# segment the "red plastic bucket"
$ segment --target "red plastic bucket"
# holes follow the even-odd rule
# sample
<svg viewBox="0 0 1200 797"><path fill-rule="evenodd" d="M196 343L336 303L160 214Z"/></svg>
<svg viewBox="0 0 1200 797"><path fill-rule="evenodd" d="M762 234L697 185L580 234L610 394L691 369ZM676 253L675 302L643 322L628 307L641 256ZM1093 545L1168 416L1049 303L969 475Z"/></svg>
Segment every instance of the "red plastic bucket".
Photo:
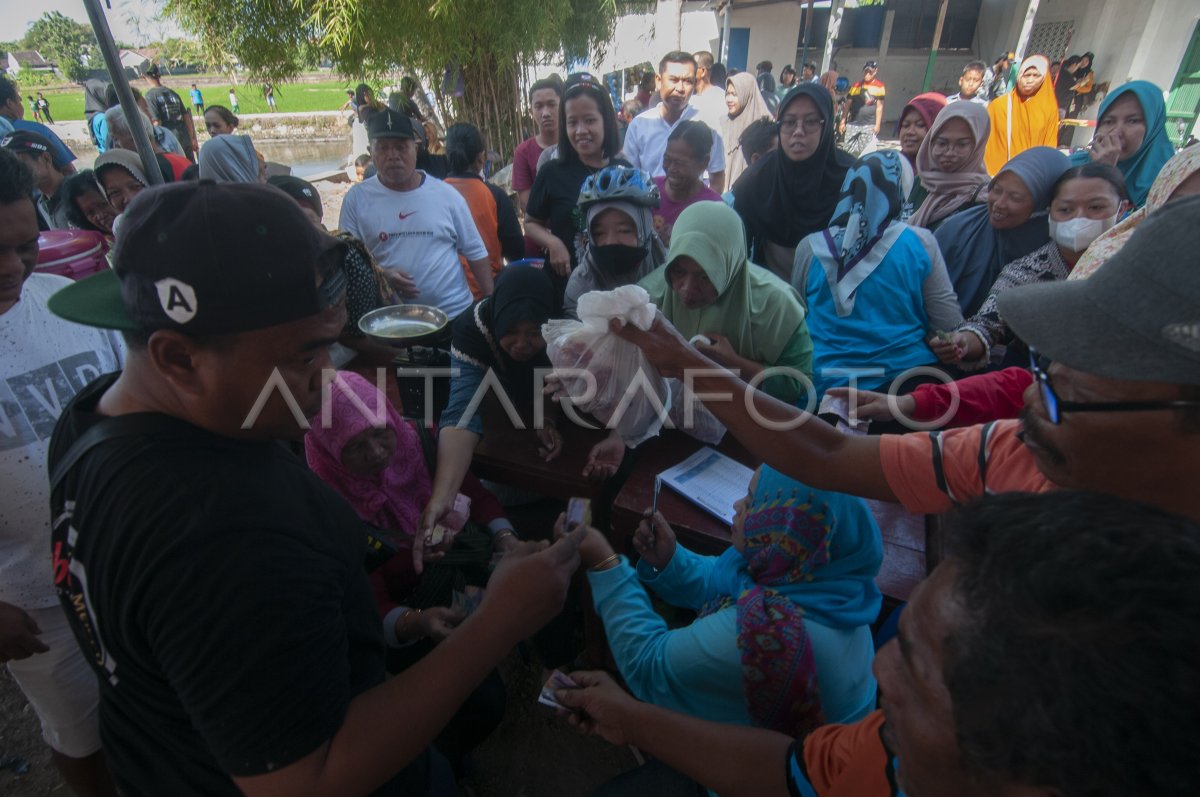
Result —
<svg viewBox="0 0 1200 797"><path fill-rule="evenodd" d="M108 246L103 235L95 231L75 230L53 230L40 233L37 272L54 274L77 280L99 272L108 267L105 256Z"/></svg>

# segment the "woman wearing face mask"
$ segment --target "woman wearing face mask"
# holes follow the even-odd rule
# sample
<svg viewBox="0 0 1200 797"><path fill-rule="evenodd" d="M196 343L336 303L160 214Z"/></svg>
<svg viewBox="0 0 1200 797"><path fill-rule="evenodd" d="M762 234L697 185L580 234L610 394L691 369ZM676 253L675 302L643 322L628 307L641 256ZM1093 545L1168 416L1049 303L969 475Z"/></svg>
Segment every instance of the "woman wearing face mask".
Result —
<svg viewBox="0 0 1200 797"><path fill-rule="evenodd" d="M913 177L908 161L894 150L881 150L864 156L848 173L829 229L804 238L799 247L792 283L804 301L814 345L814 382L818 398L828 389L849 384L848 369L872 369L881 373L860 375L856 384L865 389L883 389L913 368L935 364L936 358L925 343L926 329L951 329L963 320L933 234L900 222L903 200ZM908 392L915 384L907 383L899 392Z"/></svg>
<svg viewBox="0 0 1200 797"><path fill-rule="evenodd" d="M1134 231L1148 215L1157 211L1169 202L1188 196L1200 194L1200 146L1193 146L1180 151L1165 164L1150 189L1145 205L1128 216L1101 236L1089 246L1070 273L1068 279L1080 279L1088 277L1098 269L1114 254L1121 249Z"/></svg>
<svg viewBox="0 0 1200 797"><path fill-rule="evenodd" d="M752 257L784 280L790 279L796 247L804 236L828 227L846 171L856 162L854 158L834 145L833 102L831 95L818 84L802 83L786 96L779 107L779 147L758 160L733 187L734 207L746 228L748 249Z"/></svg>
<svg viewBox="0 0 1200 797"><path fill-rule="evenodd" d="M669 246L672 229L679 215L687 207L699 201L722 201L720 195L704 184L701 178L706 168L713 144L711 129L701 121L684 121L679 123L669 136L663 159L665 175L653 178L659 194L658 209L653 213L654 229L665 246Z"/></svg>
<svg viewBox="0 0 1200 797"><path fill-rule="evenodd" d="M801 301L794 289L771 273L752 264L747 257L743 228L736 213L723 203L702 202L685 209L676 223L666 265L640 281L652 300L675 327L688 339L701 335L708 340L696 342L696 348L723 367L740 370L741 377L749 381L771 366L790 368L792 373L779 373L760 381L760 389L783 401L796 404L806 394L806 379L811 379L813 350Z"/></svg>
<svg viewBox="0 0 1200 797"><path fill-rule="evenodd" d="M1175 150L1166 131L1166 110L1162 90L1148 81L1132 81L1110 92L1100 106L1095 136L1089 149L1072 155L1072 165L1080 165L1090 162L1108 163L1117 167L1123 175L1135 210L1145 204L1150 187L1165 163L1174 155Z"/></svg>
<svg viewBox="0 0 1200 797"><path fill-rule="evenodd" d="M980 367L1002 359L1000 347L1012 344L1014 336L997 309L997 296L1011 288L1032 283L1065 280L1088 246L1105 231L1112 228L1130 206L1121 173L1109 164L1093 163L1071 168L1061 176L1054 187L1050 208L1049 227L1052 240L1044 246L1004 267L980 310L953 332L948 342L934 337L929 343L944 363L960 363L968 367Z"/></svg>
<svg viewBox="0 0 1200 797"><path fill-rule="evenodd" d="M968 208L946 219L934 234L946 261L947 269L964 315L969 317L979 309L1004 265L1041 247L1049 240L1046 213L1054 184L1070 166L1067 156L1050 147L1036 147L1020 154L1007 164L989 183L987 205Z"/></svg>
<svg viewBox="0 0 1200 797"><path fill-rule="evenodd" d="M741 72L727 79L725 99L727 114L722 117L720 131L725 152L726 164L726 185L732 187L737 180L749 167L738 142L743 132L756 121L763 118L772 119L771 111L760 92L754 76L747 72Z"/></svg>
<svg viewBox="0 0 1200 797"><path fill-rule="evenodd" d="M616 157L621 145L615 113L608 92L595 77L586 72L568 77L559 111L559 142L556 155L537 171L526 208L526 236L546 251L546 263L561 297L572 270L578 265L579 243L575 213L580 190L585 179L609 165L632 166L628 162Z"/></svg>
<svg viewBox="0 0 1200 797"><path fill-rule="evenodd" d="M533 384L538 370L551 368L540 329L546 321L559 316L560 302L554 285L547 271L527 265L515 265L504 268L495 284L494 294L475 304L452 322L451 367L458 372L451 378L449 403L440 416L441 431L438 442L437 469L420 528L429 530L451 509L472 459L475 448L485 432L481 415L476 411L469 419L463 417L489 369L494 372L517 410L527 414L543 386ZM554 405L550 406L543 428L536 430L542 456L549 462L561 453L562 439L556 428Z"/></svg>
<svg viewBox="0 0 1200 797"><path fill-rule="evenodd" d="M1049 78L1049 61L1044 55L1034 55L1026 58L1021 64L1015 89L991 101L988 107L991 124L991 130L985 154L985 161L989 174L996 175L1013 158L1024 151L1037 146L1055 147L1057 143L1059 116L1053 86Z"/></svg>
<svg viewBox="0 0 1200 797"><path fill-rule="evenodd" d="M646 172L629 167L609 166L585 180L579 196L579 210L584 215L587 240L579 267L572 272L566 288L563 312L574 319L579 297L591 291L606 291L637 282L666 261L666 250L653 229L652 210L660 200L658 192Z"/></svg>
<svg viewBox="0 0 1200 797"><path fill-rule="evenodd" d="M948 105L939 112L916 155L915 168L924 198L913 202L913 214L907 221L912 225L935 231L945 219L970 206L986 202L989 178L983 165L984 151L990 128L986 107L971 101L958 101Z"/></svg>

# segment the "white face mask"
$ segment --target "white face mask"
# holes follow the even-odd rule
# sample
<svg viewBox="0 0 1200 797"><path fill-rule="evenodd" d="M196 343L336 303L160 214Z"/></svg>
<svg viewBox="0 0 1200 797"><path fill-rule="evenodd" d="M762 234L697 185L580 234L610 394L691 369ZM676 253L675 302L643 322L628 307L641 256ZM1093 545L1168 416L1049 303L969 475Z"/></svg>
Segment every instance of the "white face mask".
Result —
<svg viewBox="0 0 1200 797"><path fill-rule="evenodd" d="M1103 233L1115 225L1120 215L1120 211L1112 217L1105 219L1092 219L1085 217L1076 217L1060 223L1051 218L1048 222L1050 236L1058 244L1073 252L1082 252Z"/></svg>

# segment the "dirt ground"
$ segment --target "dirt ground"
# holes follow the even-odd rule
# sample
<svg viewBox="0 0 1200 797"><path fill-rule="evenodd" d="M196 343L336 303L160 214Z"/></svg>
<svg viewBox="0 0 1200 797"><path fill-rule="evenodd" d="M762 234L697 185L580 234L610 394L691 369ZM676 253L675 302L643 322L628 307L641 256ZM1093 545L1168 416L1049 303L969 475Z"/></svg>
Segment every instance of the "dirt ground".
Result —
<svg viewBox="0 0 1200 797"><path fill-rule="evenodd" d="M501 668L509 692L508 711L502 724L473 754L474 770L467 783L474 797L584 797L605 781L636 764L632 751L612 746L599 739L579 736L549 709L536 704L542 669L534 654L528 661L515 652ZM17 756L29 762L29 771L18 775L10 769L0 769L0 795L7 797L69 797L71 793L63 784L41 739L37 718L5 667L0 667L0 761Z"/></svg>

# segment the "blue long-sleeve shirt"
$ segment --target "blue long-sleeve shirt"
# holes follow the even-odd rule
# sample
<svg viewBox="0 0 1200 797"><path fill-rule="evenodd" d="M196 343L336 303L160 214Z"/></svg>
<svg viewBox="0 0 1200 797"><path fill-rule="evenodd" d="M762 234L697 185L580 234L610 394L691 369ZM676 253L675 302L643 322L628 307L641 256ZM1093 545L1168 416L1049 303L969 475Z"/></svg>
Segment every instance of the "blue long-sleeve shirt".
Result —
<svg viewBox="0 0 1200 797"><path fill-rule="evenodd" d="M669 563L658 573L641 561L636 572L625 561L610 570L588 573L595 606L604 624L612 654L621 673L633 694L643 701L712 721L752 725L743 691L741 655L737 642L736 608L732 606L707 615L682 628L671 629L655 611L639 578L670 604L683 608L698 609L712 599L720 597L709 583L716 557L701 556L680 545ZM869 628L836 629L805 620L813 650L826 720L837 723L857 721L873 710L877 686L871 670L873 647Z"/></svg>

